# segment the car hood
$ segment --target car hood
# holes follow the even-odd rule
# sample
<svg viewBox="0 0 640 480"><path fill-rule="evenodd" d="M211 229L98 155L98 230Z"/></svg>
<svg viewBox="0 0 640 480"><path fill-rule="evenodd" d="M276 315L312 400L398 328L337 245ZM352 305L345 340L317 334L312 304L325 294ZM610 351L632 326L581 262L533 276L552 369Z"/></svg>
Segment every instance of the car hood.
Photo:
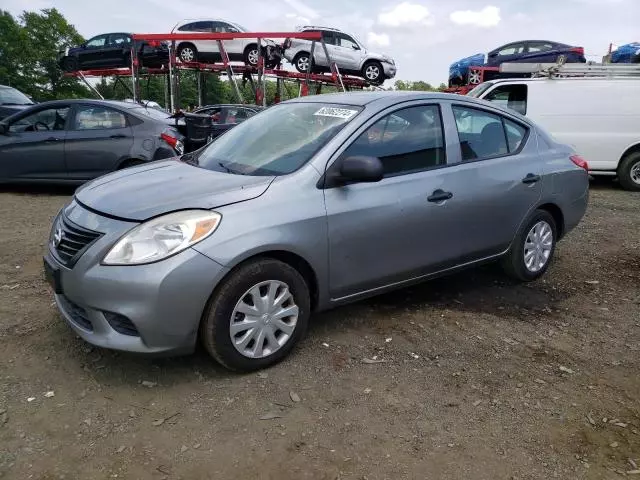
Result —
<svg viewBox="0 0 640 480"><path fill-rule="evenodd" d="M263 194L275 177L237 175L203 169L175 160L154 162L136 167L127 168L99 178L84 185L76 191L75 198L81 204L100 213L126 220L142 221L169 212L184 209L210 209L255 198Z"/></svg>

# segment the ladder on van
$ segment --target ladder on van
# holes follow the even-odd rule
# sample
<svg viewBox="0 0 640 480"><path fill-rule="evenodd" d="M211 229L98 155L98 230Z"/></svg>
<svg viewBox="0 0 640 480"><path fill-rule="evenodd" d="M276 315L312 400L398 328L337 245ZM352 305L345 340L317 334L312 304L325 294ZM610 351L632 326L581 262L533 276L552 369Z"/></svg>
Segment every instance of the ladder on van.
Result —
<svg viewBox="0 0 640 480"><path fill-rule="evenodd" d="M531 73L532 77L537 78L541 77L554 78L640 78L640 64L605 64L559 63L503 63L500 67L500 72L505 73Z"/></svg>

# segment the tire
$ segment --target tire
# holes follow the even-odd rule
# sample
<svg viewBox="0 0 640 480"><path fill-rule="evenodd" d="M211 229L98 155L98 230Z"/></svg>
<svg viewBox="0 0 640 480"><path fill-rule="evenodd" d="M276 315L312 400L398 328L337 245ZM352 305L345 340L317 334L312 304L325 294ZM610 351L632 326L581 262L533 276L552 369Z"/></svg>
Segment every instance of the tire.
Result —
<svg viewBox="0 0 640 480"><path fill-rule="evenodd" d="M136 166L141 165L145 163L143 160L135 159L130 159L122 162L118 168L118 170L121 170L127 168Z"/></svg>
<svg viewBox="0 0 640 480"><path fill-rule="evenodd" d="M280 361L288 355L300 339L305 335L310 315L310 296L308 287L303 277L296 269L285 263L272 259L261 259L244 264L235 270L217 287L208 303L200 327L200 339L208 353L221 364L231 370L247 372L264 368ZM292 314L277 323L270 313L261 314L262 308L256 310L255 321L258 327L250 329L241 325L250 315L235 310L243 302L245 310L260 303L253 301L252 290L262 297L267 297L273 285L273 296L277 299L285 295L285 300L276 307L285 310L297 306L297 318ZM286 339L285 330L278 330L279 325L288 328L293 327ZM231 334L232 323L236 326L234 340ZM266 336L269 329L272 333L273 341ZM275 303L264 311L273 310ZM262 345L257 345L262 334ZM291 295L286 297L285 287ZM272 348L282 342L281 346Z"/></svg>
<svg viewBox="0 0 640 480"><path fill-rule="evenodd" d="M180 45L177 50L177 56L181 62L186 63L192 63L198 61L198 52L195 46L189 43L185 43Z"/></svg>
<svg viewBox="0 0 640 480"><path fill-rule="evenodd" d="M377 61L368 61L363 65L362 72L362 77L367 81L373 84L378 85L382 84L385 78L384 75L384 71L381 63Z"/></svg>
<svg viewBox="0 0 640 480"><path fill-rule="evenodd" d="M257 67L258 63L258 49L257 44L251 44L246 47L244 53L244 63L249 66L253 67Z"/></svg>
<svg viewBox="0 0 640 480"><path fill-rule="evenodd" d="M292 63L298 72L303 73L307 73L307 69L311 66L310 63L310 54L306 52L299 52L294 58ZM304 68L304 66L305 65L308 67Z"/></svg>
<svg viewBox="0 0 640 480"><path fill-rule="evenodd" d="M79 63L77 58L75 57L66 57L63 61L63 70L66 72L73 72L78 71L79 67Z"/></svg>
<svg viewBox="0 0 640 480"><path fill-rule="evenodd" d="M520 281L527 282L533 281L539 278L545 273L552 261L555 250L557 238L557 228L556 223L553 217L549 212L542 210L536 210L529 219L521 228L515 238L509 251L503 258L501 263L506 274L515 279ZM528 266L525 257L526 244L530 242L536 228L543 233L543 239L547 232L551 235L550 242L544 242L545 248L538 251L543 256L539 256L533 248L532 266ZM526 259L532 258L527 254ZM540 260L536 265L536 259Z"/></svg>
<svg viewBox="0 0 640 480"><path fill-rule="evenodd" d="M640 191L640 152L634 152L625 156L618 167L618 179L621 185L625 190L634 191Z"/></svg>

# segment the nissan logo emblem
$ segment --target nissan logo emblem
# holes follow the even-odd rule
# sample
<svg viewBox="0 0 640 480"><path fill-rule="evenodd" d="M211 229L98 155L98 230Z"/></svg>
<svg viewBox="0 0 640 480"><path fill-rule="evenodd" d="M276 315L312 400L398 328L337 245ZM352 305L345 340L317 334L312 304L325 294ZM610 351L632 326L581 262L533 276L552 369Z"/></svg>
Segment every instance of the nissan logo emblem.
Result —
<svg viewBox="0 0 640 480"><path fill-rule="evenodd" d="M53 238L53 243L54 247L58 248L60 244L64 237L64 234L61 227L57 226L54 233Z"/></svg>

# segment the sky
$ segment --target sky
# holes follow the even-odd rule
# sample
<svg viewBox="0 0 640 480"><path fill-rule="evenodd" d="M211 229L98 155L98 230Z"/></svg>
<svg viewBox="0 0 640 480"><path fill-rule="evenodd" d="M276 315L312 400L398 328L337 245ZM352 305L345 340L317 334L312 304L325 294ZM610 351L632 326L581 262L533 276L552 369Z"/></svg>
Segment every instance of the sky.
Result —
<svg viewBox="0 0 640 480"><path fill-rule="evenodd" d="M291 31L298 25L313 25L339 28L356 36L370 50L390 55L395 59L398 69L397 79L414 81L421 80L437 85L447 80L449 65L464 57L479 53L485 53L503 44L518 40L535 39L551 40L584 47L588 60L600 61L607 52L610 44L619 45L640 40L640 31L637 24L640 13L640 0L360 0L236 0L114 0L102 1L80 0L2 0L1 8L18 15L25 10L37 10L55 6L85 38L102 33L125 31L140 33L167 33L177 22L186 18L223 18L240 24L252 31Z"/></svg>

